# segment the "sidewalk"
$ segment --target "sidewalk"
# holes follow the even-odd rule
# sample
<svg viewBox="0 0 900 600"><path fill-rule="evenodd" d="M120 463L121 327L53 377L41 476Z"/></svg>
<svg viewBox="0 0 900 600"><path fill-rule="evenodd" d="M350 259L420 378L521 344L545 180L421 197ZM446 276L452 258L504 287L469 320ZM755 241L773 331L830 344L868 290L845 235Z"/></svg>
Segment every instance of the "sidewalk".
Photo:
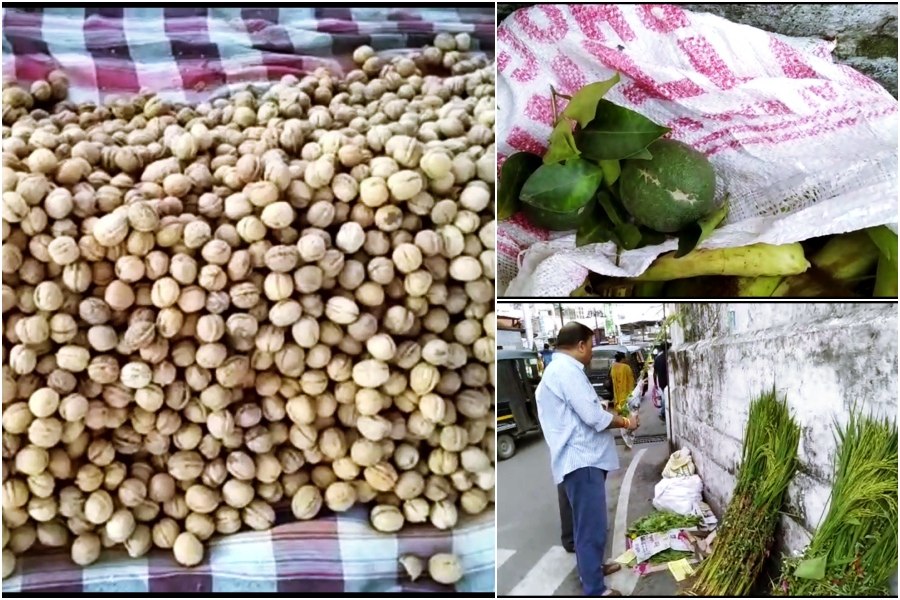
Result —
<svg viewBox="0 0 900 600"><path fill-rule="evenodd" d="M654 511L652 504L655 486L661 478L661 473L669 456L668 441L637 445L630 451L625 451L633 456L627 466L623 463L622 468L612 479L616 479L616 488L621 489L622 481L629 470L633 471L631 480L630 491L627 497L627 509L624 513L624 524L619 528L626 530L630 524ZM638 576L627 568L607 578L610 586L628 596L677 596L677 584L670 572L664 571ZM616 519L622 519L622 511L617 510L609 528L607 547L610 559L614 558L625 551L625 532L621 531L621 537L616 535ZM610 496L609 502L618 504L617 498ZM634 469L629 469L635 460L639 461ZM664 423L653 415L657 423ZM643 424L644 413L642 409L641 416Z"/></svg>

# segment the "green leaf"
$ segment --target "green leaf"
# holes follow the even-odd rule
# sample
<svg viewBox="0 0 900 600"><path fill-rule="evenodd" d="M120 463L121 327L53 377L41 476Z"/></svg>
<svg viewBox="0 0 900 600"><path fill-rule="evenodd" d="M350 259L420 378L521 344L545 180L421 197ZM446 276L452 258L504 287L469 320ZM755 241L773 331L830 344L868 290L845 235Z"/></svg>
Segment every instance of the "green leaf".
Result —
<svg viewBox="0 0 900 600"><path fill-rule="evenodd" d="M606 192L600 192L598 195L598 204L603 210L609 220L613 225L614 240L616 241L619 248L628 250L636 248L640 244L642 236L641 232L638 226L628 221L628 215L621 203Z"/></svg>
<svg viewBox="0 0 900 600"><path fill-rule="evenodd" d="M666 234L653 230L645 226L639 226L642 236L641 246L657 245L664 242L669 238Z"/></svg>
<svg viewBox="0 0 900 600"><path fill-rule="evenodd" d="M638 154L654 141L667 133L669 129L659 125L635 111L616 105L606 100L599 100L595 118L575 135L576 144L583 156L595 160L623 159Z"/></svg>
<svg viewBox="0 0 900 600"><path fill-rule="evenodd" d="M571 99L564 110L562 116L576 120L580 127L584 127L595 117L598 103L602 98L620 79L617 72L613 77L607 80L589 84L581 88Z"/></svg>
<svg viewBox="0 0 900 600"><path fill-rule="evenodd" d="M597 162L603 172L605 182L607 186L612 186L618 179L621 173L621 168L618 160L601 160Z"/></svg>
<svg viewBox="0 0 900 600"><path fill-rule="evenodd" d="M518 152L508 157L501 169L498 193L498 219L503 220L509 218L519 211L519 198L523 185L530 176L541 164L541 157L527 152Z"/></svg>
<svg viewBox="0 0 900 600"><path fill-rule="evenodd" d="M641 232L637 225L629 222L624 222L617 226L614 231L619 239L621 248L628 250L635 249L641 244L642 236Z"/></svg>
<svg viewBox="0 0 900 600"><path fill-rule="evenodd" d="M628 219L628 215L624 208L619 201L615 200L611 195L605 192L598 193L598 205L602 207L614 227L618 227Z"/></svg>
<svg viewBox="0 0 900 600"><path fill-rule="evenodd" d="M825 578L826 564L826 560L825 556L821 556L814 558L806 559L799 563L795 572L795 576L799 578L818 580Z"/></svg>
<svg viewBox="0 0 900 600"><path fill-rule="evenodd" d="M578 157L581 153L576 146L572 131L572 127L568 120L564 118L557 123L552 132L549 139L550 143L548 149L543 158L543 164L551 164Z"/></svg>
<svg viewBox="0 0 900 600"><path fill-rule="evenodd" d="M727 213L727 198L722 206L714 212L707 216L689 225L679 232L678 237L678 249L675 254L675 258L679 258L689 253L701 242L707 238L724 219Z"/></svg>
<svg viewBox="0 0 900 600"><path fill-rule="evenodd" d="M625 158L631 160L652 160L653 156L651 152L650 152L648 148L645 148Z"/></svg>
<svg viewBox="0 0 900 600"><path fill-rule="evenodd" d="M598 202L589 218L583 221L576 234L576 247L594 243L615 242L618 247L619 243L613 230L614 226L603 207L602 208Z"/></svg>
<svg viewBox="0 0 900 600"><path fill-rule="evenodd" d="M524 202L549 211L560 213L568 213L576 211L592 199L602 181L602 172L597 164L575 157L565 163L545 164L539 167L527 180L521 190L520 199Z"/></svg>
<svg viewBox="0 0 900 600"><path fill-rule="evenodd" d="M844 522L845 524L856 525L861 525L861 521L857 518L855 517L849 516L844 518Z"/></svg>

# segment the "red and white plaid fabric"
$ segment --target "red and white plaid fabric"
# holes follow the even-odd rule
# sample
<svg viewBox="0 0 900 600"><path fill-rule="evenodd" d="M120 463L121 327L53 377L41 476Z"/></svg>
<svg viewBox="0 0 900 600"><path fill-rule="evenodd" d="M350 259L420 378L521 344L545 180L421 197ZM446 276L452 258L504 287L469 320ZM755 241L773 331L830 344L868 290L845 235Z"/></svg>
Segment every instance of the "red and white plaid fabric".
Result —
<svg viewBox="0 0 900 600"><path fill-rule="evenodd" d="M70 97L75 102L100 101L109 96L149 90L176 102L198 102L234 86L277 80L287 74L305 74L321 66L337 69L349 68L352 49L366 43L376 50L392 53L429 44L436 32L470 32L475 48L493 54L495 8L474 6L458 8L256 8L204 7L126 8L99 5L89 8L15 8L3 10L3 79L29 82L45 77L52 69L62 69L71 79Z"/></svg>
<svg viewBox="0 0 900 600"><path fill-rule="evenodd" d="M184 567L175 562L170 551L155 549L142 558L131 558L122 550L105 550L98 562L86 567L75 565L63 549L35 549L23 557L18 557L14 574L3 582L3 593L30 592L46 596L80 593L198 593L225 592L246 594L261 593L437 593L468 592L494 596L495 532L493 511L462 519L454 531L441 531L429 526L408 526L396 534L379 533L369 525L367 508L357 507L346 513L336 514L328 512L313 521L295 521L289 506L282 506L277 512L276 526L270 531L246 531L213 539L207 544L205 562L195 567ZM438 552L453 552L460 557L465 575L454 587L438 584L426 576L412 583L398 561L403 554L414 554L425 560Z"/></svg>

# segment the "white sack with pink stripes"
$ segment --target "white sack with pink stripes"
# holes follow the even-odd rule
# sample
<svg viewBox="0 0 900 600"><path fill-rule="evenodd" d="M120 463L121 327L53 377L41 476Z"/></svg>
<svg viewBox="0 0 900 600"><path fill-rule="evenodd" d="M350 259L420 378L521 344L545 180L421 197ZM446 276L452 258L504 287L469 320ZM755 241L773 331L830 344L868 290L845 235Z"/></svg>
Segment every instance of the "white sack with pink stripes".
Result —
<svg viewBox="0 0 900 600"><path fill-rule="evenodd" d="M619 72L622 80L606 97L611 101L641 113L672 130L669 135L707 154L717 171L719 199L728 194L729 210L725 223L700 246L707 248L737 247L757 243L783 244L885 224L896 230L897 214L898 128L897 101L877 83L831 58L834 43L817 39L784 37L703 13L693 13L674 5L541 5L518 10L498 28L498 153L500 161L516 151L544 152L553 121L549 87L570 95L587 83L604 80ZM499 293L506 296L566 296L583 282L589 271L616 277L639 276L659 254L676 249L677 241L620 253L617 265L615 244L593 244L576 249L574 233L560 235L534 228L521 214L501 223L498 231Z"/></svg>

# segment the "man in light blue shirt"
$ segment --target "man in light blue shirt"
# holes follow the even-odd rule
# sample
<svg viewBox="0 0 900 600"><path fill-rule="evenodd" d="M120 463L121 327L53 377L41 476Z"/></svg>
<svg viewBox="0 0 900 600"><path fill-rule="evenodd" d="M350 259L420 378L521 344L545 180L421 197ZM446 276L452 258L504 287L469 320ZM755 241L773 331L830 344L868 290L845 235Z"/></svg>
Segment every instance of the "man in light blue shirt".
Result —
<svg viewBox="0 0 900 600"><path fill-rule="evenodd" d="M592 330L576 322L569 322L559 331L554 359L546 368L536 392L539 418L545 439L550 447L552 475L556 484L562 484L572 509L575 550L580 577L586 596L617 596L622 594L605 586L603 577L617 569L604 566L605 542L607 525L605 481L607 472L619 469L619 463L612 428L637 429L637 416L630 419L615 415L603 409L599 399L584 370L590 363L592 355Z"/></svg>

